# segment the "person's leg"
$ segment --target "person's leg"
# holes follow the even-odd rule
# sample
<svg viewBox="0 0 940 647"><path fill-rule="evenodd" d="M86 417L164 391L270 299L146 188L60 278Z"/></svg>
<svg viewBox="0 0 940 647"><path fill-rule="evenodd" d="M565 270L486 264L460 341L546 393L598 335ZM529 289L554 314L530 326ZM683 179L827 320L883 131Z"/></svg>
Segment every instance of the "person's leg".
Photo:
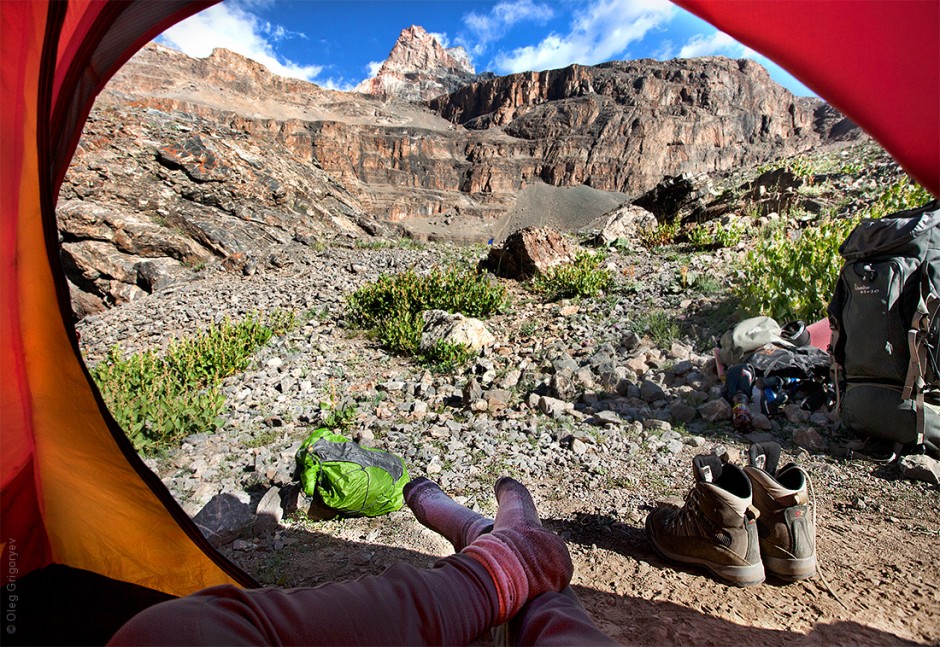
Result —
<svg viewBox="0 0 940 647"><path fill-rule="evenodd" d="M569 582L573 568L563 540L543 529L528 491L513 479L500 479L495 487L499 508L491 533L477 537L462 553L440 560L433 569L423 570L397 564L380 576L368 576L354 582L331 584L312 589L242 591L234 587L218 587L151 608L131 620L112 639L112 644L466 644L490 626L508 621L527 601L545 592L562 590Z"/></svg>
<svg viewBox="0 0 940 647"><path fill-rule="evenodd" d="M617 644L597 628L583 607L572 589L568 586L560 593L546 593L529 602L513 619L499 628L505 640L503 644L515 645L544 644L570 645ZM473 543L481 534L492 531L493 521L457 503L444 493L436 483L424 478L417 478L405 487L406 502L420 522L445 537L459 550Z"/></svg>
<svg viewBox="0 0 940 647"><path fill-rule="evenodd" d="M556 645L561 646L614 645L619 644L602 632L594 623L571 588L567 587L561 593L551 592L539 596L528 603L507 625L508 637L507 644L525 646L530 645L549 646Z"/></svg>
<svg viewBox="0 0 940 647"><path fill-rule="evenodd" d="M420 523L441 535L453 545L455 551L461 551L482 534L493 530L493 521L459 504L442 491L437 484L424 477L417 477L407 484L404 489L404 496L406 503Z"/></svg>
<svg viewBox="0 0 940 647"><path fill-rule="evenodd" d="M351 582L327 584L316 588L243 590L233 586L214 587L189 596L154 606L135 617L113 637L110 644L210 645L369 644L467 644L492 625L498 610L498 598L494 584L485 567L476 560L464 555L455 555L439 561L433 569L419 569L398 563L380 576L367 576Z"/></svg>

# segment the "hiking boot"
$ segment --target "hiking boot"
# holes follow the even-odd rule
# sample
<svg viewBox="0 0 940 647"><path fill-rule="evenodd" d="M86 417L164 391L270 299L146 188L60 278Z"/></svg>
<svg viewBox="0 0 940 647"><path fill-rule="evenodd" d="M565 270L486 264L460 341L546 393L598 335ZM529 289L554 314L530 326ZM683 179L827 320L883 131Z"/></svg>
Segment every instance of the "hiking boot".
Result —
<svg viewBox="0 0 940 647"><path fill-rule="evenodd" d="M756 511L752 506L751 482L739 466L722 463L718 456L707 454L693 458L693 470L696 482L688 494L683 508L660 507L649 514L646 521L647 535L656 550L666 558L681 563L703 566L721 579L738 586L749 586L761 583L766 578L760 556L756 523Z"/></svg>
<svg viewBox="0 0 940 647"><path fill-rule="evenodd" d="M743 469L751 481L753 492L753 504L759 512L757 524L761 556L766 570L784 580L794 581L812 577L816 570L815 529L815 510L807 491L809 477L801 467L794 463L790 463L777 470L780 457L780 446L773 442L751 445L749 452L749 465Z"/></svg>

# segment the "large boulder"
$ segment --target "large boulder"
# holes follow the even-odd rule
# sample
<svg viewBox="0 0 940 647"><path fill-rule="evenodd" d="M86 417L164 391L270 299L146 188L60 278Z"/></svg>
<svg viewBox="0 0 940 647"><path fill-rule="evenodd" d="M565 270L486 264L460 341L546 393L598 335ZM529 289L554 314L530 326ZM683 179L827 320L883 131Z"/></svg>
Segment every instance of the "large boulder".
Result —
<svg viewBox="0 0 940 647"><path fill-rule="evenodd" d="M600 232L594 239L594 244L598 246L608 246L620 241L632 242L637 240L641 232L648 229L654 229L658 223L656 216L647 210L639 206L628 204L617 208L606 215L606 220Z"/></svg>
<svg viewBox="0 0 940 647"><path fill-rule="evenodd" d="M422 313L424 323L420 345L421 351L428 351L434 348L438 343L462 344L477 352L494 343L496 339L486 328L482 321L474 318L467 318L460 314L453 314L440 310L429 310Z"/></svg>
<svg viewBox="0 0 940 647"><path fill-rule="evenodd" d="M536 228L528 227L510 234L501 246L492 248L485 263L487 269L502 277L511 278L522 278L541 273L554 266L571 262L575 259L575 251L557 230L549 228Z"/></svg>

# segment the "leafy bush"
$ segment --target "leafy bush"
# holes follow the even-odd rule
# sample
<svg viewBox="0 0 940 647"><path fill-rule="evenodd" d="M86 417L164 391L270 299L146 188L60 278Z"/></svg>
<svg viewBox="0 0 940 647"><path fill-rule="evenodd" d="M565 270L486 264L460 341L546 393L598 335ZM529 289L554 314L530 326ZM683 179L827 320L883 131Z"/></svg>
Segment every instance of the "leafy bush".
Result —
<svg viewBox="0 0 940 647"><path fill-rule="evenodd" d="M814 321L824 316L843 262L837 249L857 223L857 219L824 220L819 226L792 232L781 226L770 228L747 255L744 269L737 271L735 292L740 297L742 306L749 314L763 314L783 322L799 319Z"/></svg>
<svg viewBox="0 0 940 647"><path fill-rule="evenodd" d="M105 358L90 371L112 414L138 449L149 451L168 446L193 433L216 430L222 423L218 416L224 405L224 398L217 387L223 378L246 369L251 355L275 334L283 333L293 325L293 313L276 313L268 323L263 323L254 315L239 322L226 321L201 332L191 338L172 341L164 355L152 350L123 357L119 346L112 347Z"/></svg>
<svg viewBox="0 0 940 647"><path fill-rule="evenodd" d="M912 181L905 175L882 192L874 201L869 210L868 218L880 218L891 213L898 211L922 206L933 198L928 191L917 183Z"/></svg>
<svg viewBox="0 0 940 647"><path fill-rule="evenodd" d="M726 225L719 223L701 223L693 227L689 232L688 236L690 244L697 249L710 249L734 247L740 242L747 229L746 224L739 222L732 222Z"/></svg>
<svg viewBox="0 0 940 647"><path fill-rule="evenodd" d="M810 321L824 317L843 263L837 249L858 223L859 218L823 220L819 225L796 231L789 231L780 226L765 230L766 234L748 254L744 269L737 272L735 293L741 298L742 305L749 314L764 314L782 322L798 319ZM866 217L879 218L892 212L921 206L931 198L926 190L905 176L885 189L872 203Z"/></svg>
<svg viewBox="0 0 940 647"><path fill-rule="evenodd" d="M437 309L472 317L484 318L503 310L508 302L505 288L490 281L487 275L471 270L462 270L456 267L445 269L436 267L426 274L420 274L413 269L394 275L383 275L375 282L366 284L347 297L347 313L351 324L373 332L379 341L390 350L406 355L413 355L428 363L439 362L435 352L421 354L420 341L423 324L421 313L426 310Z"/></svg>
<svg viewBox="0 0 940 647"><path fill-rule="evenodd" d="M422 354L422 361L430 365L434 371L443 373L450 372L467 363L475 356L474 352L464 344L447 342L440 340L429 350Z"/></svg>
<svg viewBox="0 0 940 647"><path fill-rule="evenodd" d="M529 288L536 293L544 295L549 302L578 296L585 297L595 296L600 292L609 288L613 283L613 277L609 269L600 267L601 263L605 260L605 256L586 253L580 253L573 262L552 267L542 273L536 275L529 284Z"/></svg>

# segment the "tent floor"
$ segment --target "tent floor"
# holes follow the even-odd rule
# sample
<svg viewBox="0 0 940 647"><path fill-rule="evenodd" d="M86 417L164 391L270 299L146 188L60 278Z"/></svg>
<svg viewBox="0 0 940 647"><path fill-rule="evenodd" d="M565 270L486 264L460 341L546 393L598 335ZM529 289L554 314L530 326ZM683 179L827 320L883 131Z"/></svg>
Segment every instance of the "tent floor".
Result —
<svg viewBox="0 0 940 647"><path fill-rule="evenodd" d="M116 580L88 571L57 564L53 564L31 572L3 587L4 628L2 638L4 645L104 645L122 625L137 613L150 606L173 598L174 596L140 586Z"/></svg>

